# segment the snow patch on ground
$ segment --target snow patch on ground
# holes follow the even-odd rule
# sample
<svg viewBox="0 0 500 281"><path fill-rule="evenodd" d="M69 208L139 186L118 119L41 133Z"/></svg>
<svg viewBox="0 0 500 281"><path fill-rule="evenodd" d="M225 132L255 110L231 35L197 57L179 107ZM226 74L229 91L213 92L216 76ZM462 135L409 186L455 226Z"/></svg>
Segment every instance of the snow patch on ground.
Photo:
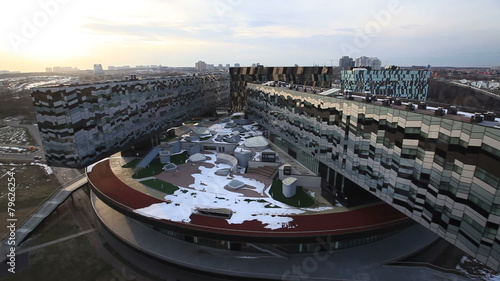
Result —
<svg viewBox="0 0 500 281"><path fill-rule="evenodd" d="M53 174L53 171L50 166L46 165L47 164L32 162L31 165L35 165L40 166L44 169L47 175L49 175Z"/></svg>
<svg viewBox="0 0 500 281"><path fill-rule="evenodd" d="M105 161L109 160L111 158L107 158L103 159L92 164L86 167L86 172L88 173L92 172L93 167L99 163Z"/></svg>
<svg viewBox="0 0 500 281"><path fill-rule="evenodd" d="M460 263L454 268L469 278L473 280L494 281L500 281L500 272L495 272L477 260L468 256L463 256L460 261Z"/></svg>
<svg viewBox="0 0 500 281"><path fill-rule="evenodd" d="M22 145L29 145L28 140L28 129L24 128L25 127L7 126L3 126L5 127L0 127L0 142L1 144Z"/></svg>
<svg viewBox="0 0 500 281"><path fill-rule="evenodd" d="M189 186L191 189L182 187L173 194L165 196L165 200L171 203L157 203L145 208L137 209L134 211L140 214L158 219L165 219L180 222L189 223L191 214L198 209L224 209L231 210L232 214L231 218L226 221L231 224L240 224L246 221L258 220L268 229L276 229L288 227L293 227L291 224L293 220L289 215L294 215L303 213L307 211L320 211L330 209L332 207L309 208L299 209L282 203L271 198L268 193L268 188L264 183L240 175L228 176L219 176L215 175L215 171L222 168L229 168L230 166L226 164L215 164L216 154L207 154L208 158L206 162L213 165L211 168L199 166L200 173L193 174L195 182ZM246 197L242 194L223 189L233 178L241 181L248 185L255 187L254 191L259 193L268 195L269 198ZM280 208L265 208L273 205Z"/></svg>
<svg viewBox="0 0 500 281"><path fill-rule="evenodd" d="M164 219L186 223L190 222L190 217L198 208L203 209L228 209L232 211L232 217L226 221L231 224L240 224L245 221L258 220L268 229L276 229L285 227L289 227L289 223L293 221L292 217L287 217L287 215L303 213L304 211L298 209L292 208L287 209L283 208L265 208L268 202L260 203L252 197L244 197L239 194L230 196L230 193L221 194L217 194L205 192L199 192L187 189L181 188L171 195L165 196L165 199L171 203L157 203L145 208L137 209L134 211L140 214L158 219Z"/></svg>
<svg viewBox="0 0 500 281"><path fill-rule="evenodd" d="M25 153L29 150L26 148L16 147L12 146L0 146L0 153Z"/></svg>

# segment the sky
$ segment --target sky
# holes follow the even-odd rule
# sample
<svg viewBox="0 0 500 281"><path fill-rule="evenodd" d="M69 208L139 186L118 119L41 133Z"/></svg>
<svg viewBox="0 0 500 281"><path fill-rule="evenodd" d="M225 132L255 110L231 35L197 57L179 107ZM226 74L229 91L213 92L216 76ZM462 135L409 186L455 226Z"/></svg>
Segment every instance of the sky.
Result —
<svg viewBox="0 0 500 281"><path fill-rule="evenodd" d="M95 63L101 63L106 70L108 66L139 65L192 66L198 60L217 65L239 63L243 66L258 63L271 66L316 65L336 66L340 57L346 55L355 58L362 56L379 57L383 65L479 66L500 66L500 0L376 0L372 1L350 0L184 0L145 0L141 1L119 0L21 0L3 2L0 12L0 70L21 71L44 71L46 66L70 66L90 70Z"/></svg>

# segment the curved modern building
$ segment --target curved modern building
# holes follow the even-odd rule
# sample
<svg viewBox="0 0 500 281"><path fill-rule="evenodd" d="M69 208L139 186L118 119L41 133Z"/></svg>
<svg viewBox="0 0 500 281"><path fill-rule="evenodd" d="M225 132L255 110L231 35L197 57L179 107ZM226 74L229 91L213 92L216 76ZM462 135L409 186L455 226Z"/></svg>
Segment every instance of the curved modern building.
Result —
<svg viewBox="0 0 500 281"><path fill-rule="evenodd" d="M348 199L352 189L360 187L371 193L492 268L497 269L500 265L500 214L499 210L500 196L500 122L496 119L480 114L448 113L442 108L433 108L426 105L388 99L376 101L366 97L340 96L332 97L284 88L249 84L247 88L249 118L261 124L268 129L268 138L323 178L325 189Z"/></svg>
<svg viewBox="0 0 500 281"><path fill-rule="evenodd" d="M359 265L376 264L382 265L386 262L414 252L431 244L437 238L400 212L375 198L351 208L328 202L321 195L320 178L278 148L269 144L262 136L256 124L238 126L241 118L206 127L198 127L174 141L162 143L153 153L159 155L166 151L170 157L162 168L162 157L157 158L142 166L142 160L125 157L118 153L87 168L87 175L93 196L92 201L98 217L107 230L120 240L156 259L221 275L278 280L320 280L325 277L350 278L363 272L382 276L401 275L393 268L382 274L371 268L360 270ZM291 268L305 259L314 263L318 270L307 271L307 278ZM202 253L210 253L210 258L191 260L188 249ZM242 151L247 151L250 157L243 161L233 156ZM180 254L171 250L174 245L184 245L186 253ZM237 131L241 139L237 144L222 136L233 136ZM338 258L351 256L339 270ZM380 247L397 248L395 251L380 252ZM403 239L415 241L410 245L400 245ZM285 189L294 184L294 193L288 194ZM424 270L419 276L423 278L432 272ZM266 262L276 263L275 267L263 266ZM361 248L364 254L353 259ZM195 150L189 150L193 145L200 146Z"/></svg>
<svg viewBox="0 0 500 281"><path fill-rule="evenodd" d="M331 85L329 68L261 68L252 69L230 69L230 76L201 76L115 82L99 84L35 89L32 94L45 150L49 164L79 167L110 157L89 167L87 171L93 192L96 211L104 225L118 237L133 247L170 262L236 276L240 273L257 278L303 280L284 273L298 263L314 260L318 250L329 253L328 258L308 273L318 279L327 276L348 279L357 271L384 276L404 276L410 272L419 274L431 269L388 267L387 261L398 259L424 247L440 236L493 269L500 269L500 150L500 122L493 115L484 113L466 114L453 108L432 107L427 104L379 96L347 94L334 96L322 86ZM176 141L162 142L157 134L215 107L231 95L233 109L246 108L245 116L235 114L220 124L198 124L194 132L179 130ZM285 181L286 197L312 199L315 203L307 207L278 198ZM167 257L158 252L166 246L192 248L184 255ZM284 83L252 84L252 80L263 81L275 76L280 80L301 81L300 92L296 85ZM273 272L268 275L251 266L261 264L264 269L266 258L272 258ZM145 143L154 148L147 155L134 148ZM234 265L235 271L216 269L217 261L224 266ZM187 254L211 252L204 259ZM130 156L141 158L140 162L130 165ZM306 192L294 197L295 188ZM418 87L426 90L425 80ZM188 262L191 257L198 265ZM142 172L155 169L154 173Z"/></svg>
<svg viewBox="0 0 500 281"><path fill-rule="evenodd" d="M206 246L225 249L252 252L261 252L253 244L268 245L288 254L313 252L318 246L327 247L323 250L335 250L357 246L385 238L411 224L411 220L402 214L386 204L376 204L360 207L353 210L346 210L334 212L320 212L313 209L303 214L292 215L278 214L274 215L271 208L264 212L255 210L247 212L249 217L240 223L232 222L231 215L237 216L230 211L241 213L242 211L235 211L227 207L228 212L217 210L216 206L208 206L208 202L198 203L189 215L189 221L178 221L141 211L152 206L175 204L168 199L155 197L148 189L142 190L124 182L121 169L113 166L117 159L110 159L97 163L87 175L93 191L104 203L116 210L147 225L155 230L172 237ZM266 214L288 218L290 222L285 224L281 227L271 226L266 220L262 221L251 218ZM274 202L271 198L244 196L240 200L262 200L268 202ZM214 198L228 196L222 193L210 194ZM200 194L200 190L186 188L189 192ZM183 167L181 165L178 172L182 174ZM191 174L184 174L179 176L187 177ZM329 241L328 245L321 242Z"/></svg>

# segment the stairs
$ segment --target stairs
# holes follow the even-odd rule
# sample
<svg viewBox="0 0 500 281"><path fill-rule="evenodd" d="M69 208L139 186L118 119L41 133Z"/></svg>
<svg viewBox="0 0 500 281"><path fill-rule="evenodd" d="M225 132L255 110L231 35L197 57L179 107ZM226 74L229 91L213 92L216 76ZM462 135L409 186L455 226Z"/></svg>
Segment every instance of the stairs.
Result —
<svg viewBox="0 0 500 281"><path fill-rule="evenodd" d="M264 167L254 168L248 168L246 173L258 175L264 178L272 179L274 176L278 168L278 166L262 166Z"/></svg>

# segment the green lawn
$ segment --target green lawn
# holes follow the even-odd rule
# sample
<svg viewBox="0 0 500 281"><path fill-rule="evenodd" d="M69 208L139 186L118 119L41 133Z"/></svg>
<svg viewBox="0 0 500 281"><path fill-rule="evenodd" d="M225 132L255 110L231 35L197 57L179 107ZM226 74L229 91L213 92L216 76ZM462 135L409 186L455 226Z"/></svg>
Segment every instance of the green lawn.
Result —
<svg viewBox="0 0 500 281"><path fill-rule="evenodd" d="M146 168L140 170L132 175L133 178L137 179L147 177L154 176L162 172L162 169L164 165L159 161L161 160L157 158L152 161Z"/></svg>
<svg viewBox="0 0 500 281"><path fill-rule="evenodd" d="M173 155L171 155L170 159L172 163L173 163L177 165L184 164L189 158L189 156L187 152L186 151L184 152L179 154Z"/></svg>
<svg viewBox="0 0 500 281"><path fill-rule="evenodd" d="M161 163L159 158L156 158L145 168L133 174L132 178L138 179L157 175L162 172L162 167L163 169L164 164ZM179 154L173 155L170 158L171 162L177 165L184 164L185 162L189 157L188 152L184 152Z"/></svg>
<svg viewBox="0 0 500 281"><path fill-rule="evenodd" d="M179 189L178 187L170 183L157 179L151 179L149 180L141 181L141 183L147 186L168 194L172 194Z"/></svg>
<svg viewBox="0 0 500 281"><path fill-rule="evenodd" d="M274 180L270 192L272 198L276 200L291 206L298 207L312 207L315 203L314 199L309 196L302 188L298 185L296 195L290 198L285 197L282 192L282 184L281 180Z"/></svg>

